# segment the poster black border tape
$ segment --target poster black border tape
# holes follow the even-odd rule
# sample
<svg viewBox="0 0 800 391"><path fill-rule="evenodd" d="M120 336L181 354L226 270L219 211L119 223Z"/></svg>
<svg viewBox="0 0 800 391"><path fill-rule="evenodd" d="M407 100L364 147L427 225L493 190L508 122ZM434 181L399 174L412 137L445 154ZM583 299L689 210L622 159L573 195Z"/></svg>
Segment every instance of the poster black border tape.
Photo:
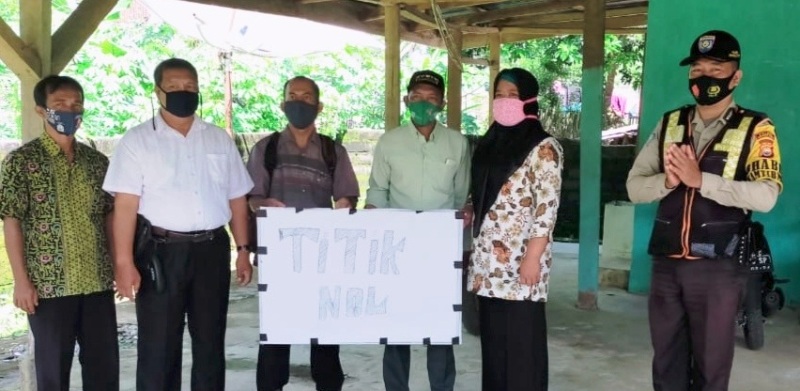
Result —
<svg viewBox="0 0 800 391"><path fill-rule="evenodd" d="M460 345L460 338L458 337L453 337L452 340L452 344L455 345Z"/></svg>
<svg viewBox="0 0 800 391"><path fill-rule="evenodd" d="M266 284L258 284L258 291L261 292L266 292L268 287L268 285Z"/></svg>
<svg viewBox="0 0 800 391"><path fill-rule="evenodd" d="M267 247L265 246L261 246L257 247L257 254L260 255L267 255L268 253Z"/></svg>
<svg viewBox="0 0 800 391"><path fill-rule="evenodd" d="M319 341L318 338L311 338L310 341L310 345L314 346L319 345Z"/></svg>
<svg viewBox="0 0 800 391"><path fill-rule="evenodd" d="M430 344L431 346L431 338L429 337L425 337L427 338L423 338L423 345L429 346Z"/></svg>
<svg viewBox="0 0 800 391"><path fill-rule="evenodd" d="M267 334L263 333L261 334L259 334L259 340L262 342L266 342L268 341Z"/></svg>
<svg viewBox="0 0 800 391"><path fill-rule="evenodd" d="M455 219L462 220L464 219L464 215L463 211L459 210L455 211Z"/></svg>
<svg viewBox="0 0 800 391"><path fill-rule="evenodd" d="M299 212L303 211L304 208L300 207L296 207L295 209L295 213L301 213Z"/></svg>
<svg viewBox="0 0 800 391"><path fill-rule="evenodd" d="M379 344L383 345L387 345L388 343L388 338L384 337L381 337L379 340Z"/></svg>
<svg viewBox="0 0 800 391"><path fill-rule="evenodd" d="M454 261L454 268L457 269L463 269L463 261Z"/></svg>
<svg viewBox="0 0 800 391"><path fill-rule="evenodd" d="M461 312L462 310L462 304L454 304L453 307L453 311L456 312Z"/></svg>
<svg viewBox="0 0 800 391"><path fill-rule="evenodd" d="M264 218L267 217L267 210L265 209L258 209L256 212L256 217Z"/></svg>

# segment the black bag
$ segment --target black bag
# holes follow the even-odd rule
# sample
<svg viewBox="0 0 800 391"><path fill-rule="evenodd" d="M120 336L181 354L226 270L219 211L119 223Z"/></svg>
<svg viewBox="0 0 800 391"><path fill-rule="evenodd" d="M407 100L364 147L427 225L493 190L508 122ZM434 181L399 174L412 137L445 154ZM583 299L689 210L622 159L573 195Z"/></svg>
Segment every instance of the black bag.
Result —
<svg viewBox="0 0 800 391"><path fill-rule="evenodd" d="M138 265L152 253L153 242L152 233L152 226L149 220L140 214L137 214L136 227L133 246L133 252L134 260Z"/></svg>
<svg viewBox="0 0 800 391"><path fill-rule="evenodd" d="M161 262L157 255L156 249L158 244L152 235L152 225L149 220L140 214L137 214L136 228L133 246L133 252L134 262L143 280L148 279L152 282L156 292L161 294L164 290L165 286Z"/></svg>
<svg viewBox="0 0 800 391"><path fill-rule="evenodd" d="M748 220L743 223L739 236L738 262L741 267L746 270L753 273L773 272L773 262L770 249L766 238L764 234L764 228L762 224L758 222Z"/></svg>

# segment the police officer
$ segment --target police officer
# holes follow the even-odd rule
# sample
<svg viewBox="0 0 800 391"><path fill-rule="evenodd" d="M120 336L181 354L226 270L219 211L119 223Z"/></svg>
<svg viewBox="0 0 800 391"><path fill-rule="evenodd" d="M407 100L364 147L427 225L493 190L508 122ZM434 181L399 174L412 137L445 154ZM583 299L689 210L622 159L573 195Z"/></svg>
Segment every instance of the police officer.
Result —
<svg viewBox="0 0 800 391"><path fill-rule="evenodd" d="M772 209L782 188L778 143L774 125L766 114L742 108L734 102L732 93L742 80L743 73L740 68L741 52L738 41L729 33L715 30L704 33L693 42L689 56L679 63L689 67L689 90L697 103L666 113L637 157L628 177L627 188L631 201L639 203L660 201L648 251L653 258L651 290L649 298L649 318L652 344L654 349L653 382L655 390L727 390L734 353L735 321L745 278L734 259L739 230L750 217L751 211L767 212Z"/></svg>

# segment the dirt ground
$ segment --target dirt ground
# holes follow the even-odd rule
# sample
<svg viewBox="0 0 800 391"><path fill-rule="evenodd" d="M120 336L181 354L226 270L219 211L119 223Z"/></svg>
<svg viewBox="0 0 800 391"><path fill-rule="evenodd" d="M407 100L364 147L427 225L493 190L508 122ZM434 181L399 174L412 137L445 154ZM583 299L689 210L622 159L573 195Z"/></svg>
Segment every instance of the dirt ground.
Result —
<svg viewBox="0 0 800 391"><path fill-rule="evenodd" d="M637 391L650 389L650 349L645 296L632 295L620 290L601 290L599 300L600 310L589 312L576 309L577 287L577 258L575 254L557 254L551 284L551 294L547 309L549 331L550 389L569 391L584 390ZM737 338L737 349L730 391L768 390L772 391L797 390L800 379L800 328L797 311L785 309L767 321L766 330L766 345L761 351L751 351L744 347L741 335ZM232 289L226 352L227 360L227 390L254 390L258 328L256 289L254 285L243 288L234 285ZM341 357L347 377L344 390L383 390L381 370L382 346L342 346ZM122 390L135 390L135 318L132 303L118 304L118 314L121 331L120 341ZM461 391L475 391L480 389L480 346L478 338L464 332L463 344L456 347L457 382L455 389ZM292 351L290 383L284 391L309 391L315 389L309 373L308 346L295 346ZM410 387L415 391L429 389L426 372L424 347L412 347L412 371ZM18 361L0 361L0 391L19 390ZM187 334L184 349L184 390L188 390L188 376L191 363L191 353ZM0 358L10 356L11 349L25 339L0 341ZM81 390L80 367L76 359L72 375L72 390Z"/></svg>

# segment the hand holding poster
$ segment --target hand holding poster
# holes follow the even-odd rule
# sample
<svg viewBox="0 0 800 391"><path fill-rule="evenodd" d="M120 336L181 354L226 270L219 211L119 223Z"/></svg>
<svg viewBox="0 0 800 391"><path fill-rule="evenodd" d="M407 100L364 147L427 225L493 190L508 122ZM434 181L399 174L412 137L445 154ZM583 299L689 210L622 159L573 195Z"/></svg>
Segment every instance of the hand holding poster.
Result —
<svg viewBox="0 0 800 391"><path fill-rule="evenodd" d="M346 210L274 208L261 208L258 219L260 339L262 344L424 344L458 344L461 334L462 222L454 210L417 213L413 211L380 209L350 213Z"/></svg>

